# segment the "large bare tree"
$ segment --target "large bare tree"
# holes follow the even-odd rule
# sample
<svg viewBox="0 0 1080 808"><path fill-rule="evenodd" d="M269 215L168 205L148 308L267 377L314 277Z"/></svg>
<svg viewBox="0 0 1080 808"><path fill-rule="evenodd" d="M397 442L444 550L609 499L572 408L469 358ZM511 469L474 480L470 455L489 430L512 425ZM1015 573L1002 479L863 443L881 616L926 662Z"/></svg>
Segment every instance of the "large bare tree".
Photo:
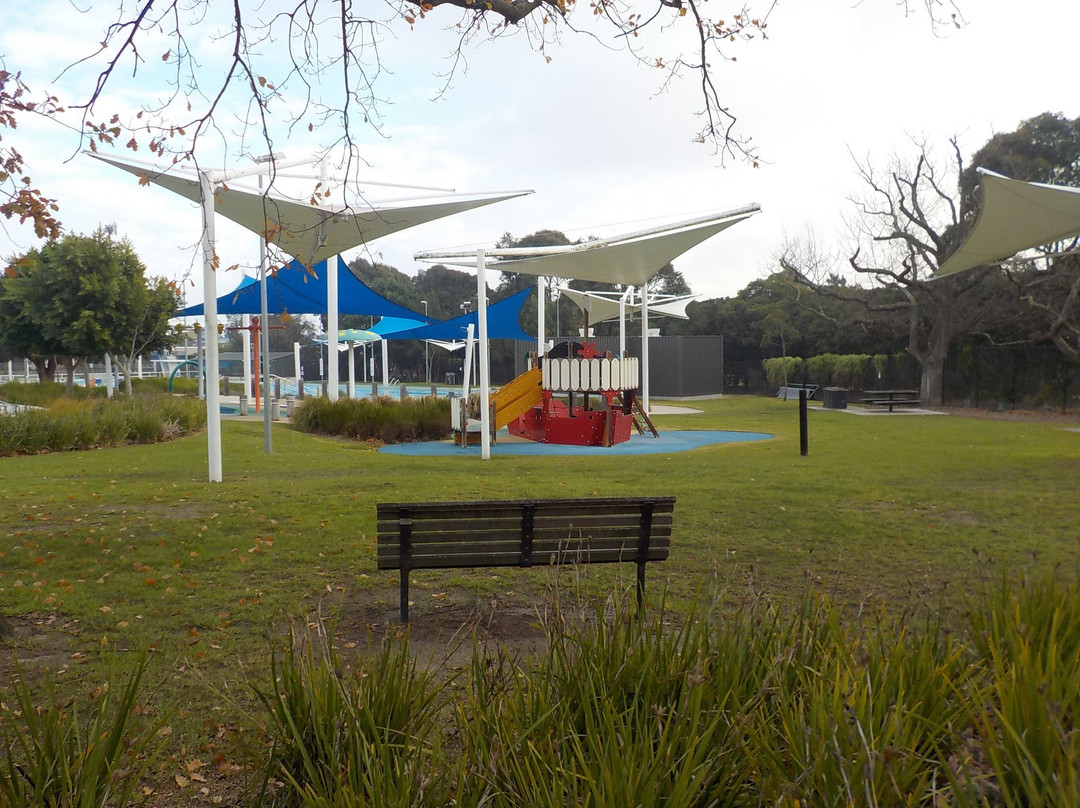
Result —
<svg viewBox="0 0 1080 808"><path fill-rule="evenodd" d="M944 362L955 339L962 335L981 332L1001 317L1001 286L988 282L985 269L935 280L931 277L952 249L960 215L956 182L964 167L960 149L953 139L950 158L939 160L925 142L914 140L911 155L896 155L889 164L879 169L866 160L856 160L856 171L863 185L863 195L852 199L853 213L847 217L852 243L846 262L858 282L851 289L827 283L827 273L836 271L835 265L812 260L804 245L788 245L780 259L781 266L797 280L824 295L859 303L866 317L875 321L886 315L899 316L908 333L907 350L921 365L920 401L933 405L942 403Z"/></svg>

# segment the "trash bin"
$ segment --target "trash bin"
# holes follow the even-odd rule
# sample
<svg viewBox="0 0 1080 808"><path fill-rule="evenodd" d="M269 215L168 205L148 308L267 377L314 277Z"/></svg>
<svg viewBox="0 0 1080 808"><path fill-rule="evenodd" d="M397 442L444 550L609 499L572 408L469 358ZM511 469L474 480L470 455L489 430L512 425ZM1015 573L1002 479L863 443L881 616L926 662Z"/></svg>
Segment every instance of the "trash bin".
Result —
<svg viewBox="0 0 1080 808"><path fill-rule="evenodd" d="M823 407L829 409L847 409L847 397L848 391L846 388L832 387L825 387L823 393Z"/></svg>

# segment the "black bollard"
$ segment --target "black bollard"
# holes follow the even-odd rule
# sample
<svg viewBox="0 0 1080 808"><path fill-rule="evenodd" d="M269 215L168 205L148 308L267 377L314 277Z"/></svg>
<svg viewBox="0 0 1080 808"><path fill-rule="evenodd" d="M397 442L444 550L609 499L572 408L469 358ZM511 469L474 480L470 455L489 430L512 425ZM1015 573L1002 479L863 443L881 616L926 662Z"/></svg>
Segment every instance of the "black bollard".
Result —
<svg viewBox="0 0 1080 808"><path fill-rule="evenodd" d="M808 450L807 391L805 385L799 392L799 410L800 432L800 446L801 456L808 456Z"/></svg>

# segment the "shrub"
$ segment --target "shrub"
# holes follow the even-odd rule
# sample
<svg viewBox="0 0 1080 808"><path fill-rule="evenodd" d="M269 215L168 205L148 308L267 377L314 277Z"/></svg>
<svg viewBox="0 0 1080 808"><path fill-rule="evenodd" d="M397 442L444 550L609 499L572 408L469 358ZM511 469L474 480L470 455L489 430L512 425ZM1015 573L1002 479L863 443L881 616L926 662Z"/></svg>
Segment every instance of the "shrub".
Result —
<svg viewBox="0 0 1080 808"><path fill-rule="evenodd" d="M352 438L360 440L375 440L385 443L396 443L447 438L450 431L450 407L449 400L429 397L408 398L402 401L383 396L378 398L342 399L333 402L326 398L306 398L295 411L292 420L293 425L304 431Z"/></svg>
<svg viewBox="0 0 1080 808"><path fill-rule="evenodd" d="M0 455L31 454L47 451L65 451L119 445L129 441L148 443L189 433L205 425L205 407L198 400L159 394L84 401L61 399L54 402L48 410L32 409L0 417Z"/></svg>

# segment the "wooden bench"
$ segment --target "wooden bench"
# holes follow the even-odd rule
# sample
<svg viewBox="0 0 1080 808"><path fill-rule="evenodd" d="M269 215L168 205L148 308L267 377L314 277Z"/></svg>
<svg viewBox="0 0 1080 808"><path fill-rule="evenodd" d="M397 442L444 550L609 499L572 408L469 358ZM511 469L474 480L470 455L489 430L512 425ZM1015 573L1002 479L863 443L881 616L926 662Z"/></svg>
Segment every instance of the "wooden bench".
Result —
<svg viewBox="0 0 1080 808"><path fill-rule="evenodd" d="M861 403L872 405L887 406L891 413L895 406L910 407L920 405L919 390L867 390Z"/></svg>
<svg viewBox="0 0 1080 808"><path fill-rule="evenodd" d="M637 593L639 608L643 595L646 563L668 559L675 496L626 497L377 504L377 568L400 570L400 612L402 622L409 622L409 575L415 569L522 567L573 564L628 562L637 563Z"/></svg>

